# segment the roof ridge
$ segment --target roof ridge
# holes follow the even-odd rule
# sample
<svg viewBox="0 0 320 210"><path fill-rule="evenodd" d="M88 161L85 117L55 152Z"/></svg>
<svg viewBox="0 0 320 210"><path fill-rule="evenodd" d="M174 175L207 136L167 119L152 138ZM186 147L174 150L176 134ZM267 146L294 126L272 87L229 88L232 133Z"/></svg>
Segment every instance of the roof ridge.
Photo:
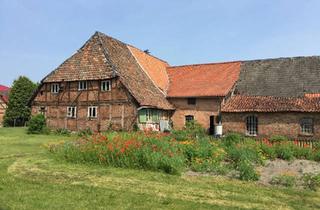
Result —
<svg viewBox="0 0 320 210"><path fill-rule="evenodd" d="M117 41L123 44L134 48L146 54L147 55L159 60L163 62L164 62L169 65L170 64L166 61L155 56L154 55L145 53L144 51L139 48L135 46L122 41L118 39L105 34L105 33L97 31L95 32L99 35L100 35L108 37Z"/></svg>
<svg viewBox="0 0 320 210"><path fill-rule="evenodd" d="M169 68L177 68L191 66L197 66L208 65L212 65L227 64L236 63L240 63L243 61L238 60L240 61L233 61L219 62L203 63L192 64L180 65L166 67Z"/></svg>

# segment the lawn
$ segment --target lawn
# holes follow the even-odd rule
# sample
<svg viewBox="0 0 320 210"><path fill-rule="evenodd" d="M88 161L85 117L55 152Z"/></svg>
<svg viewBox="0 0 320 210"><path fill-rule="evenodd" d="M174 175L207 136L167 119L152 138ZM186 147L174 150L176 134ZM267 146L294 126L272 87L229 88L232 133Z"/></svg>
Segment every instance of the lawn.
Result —
<svg viewBox="0 0 320 210"><path fill-rule="evenodd" d="M231 180L221 177L189 176L184 174L180 176L155 172L107 167L96 165L73 164L56 159L43 147L45 143L71 140L76 137L66 137L54 135L27 135L24 128L0 128L0 209L135 209L253 209L315 209L320 208L320 193L307 190L300 190L287 188L265 187L252 182L244 182L237 180Z"/></svg>

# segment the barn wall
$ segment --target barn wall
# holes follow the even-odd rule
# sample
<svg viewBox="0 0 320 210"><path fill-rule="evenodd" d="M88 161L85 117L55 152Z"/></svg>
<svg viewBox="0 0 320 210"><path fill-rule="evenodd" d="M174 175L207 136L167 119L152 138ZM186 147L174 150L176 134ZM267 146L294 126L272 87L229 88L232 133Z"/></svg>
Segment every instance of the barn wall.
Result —
<svg viewBox="0 0 320 210"><path fill-rule="evenodd" d="M281 135L286 136L292 138L313 138L320 139L320 113L300 113L288 112L286 113L222 113L222 121L223 129L224 133L232 132L236 132L244 134L246 133L246 117L253 114L258 117L258 136L266 136L270 137L274 135ZM300 129L300 121L304 118L312 118L314 123L314 136L306 136L301 134Z"/></svg>

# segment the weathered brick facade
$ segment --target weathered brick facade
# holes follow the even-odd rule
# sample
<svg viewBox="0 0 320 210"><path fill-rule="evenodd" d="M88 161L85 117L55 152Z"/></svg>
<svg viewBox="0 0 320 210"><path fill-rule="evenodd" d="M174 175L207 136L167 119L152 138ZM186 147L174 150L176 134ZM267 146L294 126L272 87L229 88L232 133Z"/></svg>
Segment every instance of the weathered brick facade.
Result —
<svg viewBox="0 0 320 210"><path fill-rule="evenodd" d="M236 132L246 134L246 117L252 115L256 116L258 119L258 137L268 136L279 135L287 136L293 138L311 138L320 139L320 113L308 113L286 112L277 112L273 113L223 113L222 116L223 133ZM310 135L307 136L302 134L300 124L302 118L309 118L313 119L314 125L314 135L310 136Z"/></svg>
<svg viewBox="0 0 320 210"><path fill-rule="evenodd" d="M0 97L0 127L4 126L3 125L3 119L4 115L7 105Z"/></svg>
<svg viewBox="0 0 320 210"><path fill-rule="evenodd" d="M186 98L170 98L169 100L176 108L176 110L171 118L173 125L174 129L182 129L185 125L186 121L185 120L185 116L190 115L194 116L194 119L202 125L205 129L209 130L210 124L210 116L214 116L214 122L215 122L220 111L220 106L222 99L223 98L217 97L212 97L210 98L196 98L196 103L197 104L193 105L188 104L188 99Z"/></svg>

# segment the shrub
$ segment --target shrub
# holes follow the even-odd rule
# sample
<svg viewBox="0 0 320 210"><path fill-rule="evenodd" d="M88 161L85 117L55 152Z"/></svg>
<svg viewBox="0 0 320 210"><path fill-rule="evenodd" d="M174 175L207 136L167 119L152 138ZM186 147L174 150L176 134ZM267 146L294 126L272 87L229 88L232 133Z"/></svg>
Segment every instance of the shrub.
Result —
<svg viewBox="0 0 320 210"><path fill-rule="evenodd" d="M70 136L71 134L71 132L67 129L63 128L59 128L55 130L55 134L59 135Z"/></svg>
<svg viewBox="0 0 320 210"><path fill-rule="evenodd" d="M306 159L310 160L313 159L314 156L313 156L311 148L307 147L305 147L293 146L294 157L300 159Z"/></svg>
<svg viewBox="0 0 320 210"><path fill-rule="evenodd" d="M314 151L312 159L316 161L320 161L320 150L315 150L317 151Z"/></svg>
<svg viewBox="0 0 320 210"><path fill-rule="evenodd" d="M223 138L223 142L226 146L230 146L234 144L238 144L238 143L242 142L243 138L243 136L239 134L235 133L229 133L231 134L227 134L225 138Z"/></svg>
<svg viewBox="0 0 320 210"><path fill-rule="evenodd" d="M227 153L227 157L230 158L228 159L235 163L243 161L249 161L253 163L257 163L260 164L263 162L263 158L262 155L259 150L258 146L255 142L254 140L247 140L245 144L238 144L230 146L225 148Z"/></svg>
<svg viewBox="0 0 320 210"><path fill-rule="evenodd" d="M314 175L316 174L306 173L308 174L304 174L302 178L303 184L305 188L316 191L320 186L320 174Z"/></svg>
<svg viewBox="0 0 320 210"><path fill-rule="evenodd" d="M296 180L294 176L287 174L283 174L285 175L280 175L272 177L272 181L271 179L270 184L275 185L277 185L287 187L292 187L296 185Z"/></svg>
<svg viewBox="0 0 320 210"><path fill-rule="evenodd" d="M183 130L173 130L172 133L172 137L179 141L183 141L189 139L198 139L203 138L207 136L205 129L196 121L190 121L186 123L186 125Z"/></svg>
<svg viewBox="0 0 320 210"><path fill-rule="evenodd" d="M241 161L237 163L236 168L239 172L239 179L242 180L251 181L255 181L259 179L259 175L255 170L253 165L250 161L246 160L241 160Z"/></svg>
<svg viewBox="0 0 320 210"><path fill-rule="evenodd" d="M46 126L46 120L43 114L40 114L33 116L28 123L28 127L27 132L29 134L41 134L48 133L48 130Z"/></svg>
<svg viewBox="0 0 320 210"><path fill-rule="evenodd" d="M278 143L283 142L289 140L285 137L280 135L275 135L271 137L270 140L271 143Z"/></svg>
<svg viewBox="0 0 320 210"><path fill-rule="evenodd" d="M284 160L292 160L294 158L294 154L293 149L291 144L278 144L280 145L276 145L275 150L276 148L277 157Z"/></svg>
<svg viewBox="0 0 320 210"><path fill-rule="evenodd" d="M275 149L272 145L269 145L262 143L260 147L262 152L265 157L269 159L274 160L277 156Z"/></svg>

